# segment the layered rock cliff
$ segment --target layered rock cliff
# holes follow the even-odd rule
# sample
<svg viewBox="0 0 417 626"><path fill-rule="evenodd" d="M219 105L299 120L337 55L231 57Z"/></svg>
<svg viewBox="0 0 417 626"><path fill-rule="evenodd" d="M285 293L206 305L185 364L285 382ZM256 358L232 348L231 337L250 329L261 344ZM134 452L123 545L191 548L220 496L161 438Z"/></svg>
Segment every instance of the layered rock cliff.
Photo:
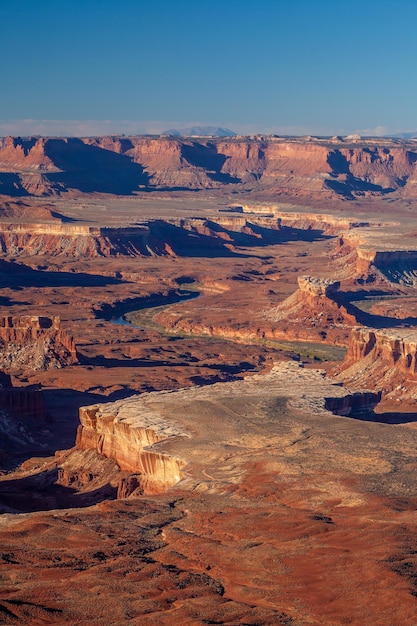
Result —
<svg viewBox="0 0 417 626"><path fill-rule="evenodd" d="M417 398L417 331L407 328L385 329L361 328L357 327L352 330L347 354L345 360L339 369L338 379L351 385L372 387L381 389L384 395L395 397Z"/></svg>
<svg viewBox="0 0 417 626"><path fill-rule="evenodd" d="M160 242L156 239L152 240L149 229L145 226L128 229L114 229L90 227L82 225L65 224L58 221L43 223L0 223L0 249L3 254L17 256L24 255L35 256L39 255L62 256L73 258L88 258L118 256L149 256L153 254L165 254L165 242Z"/></svg>
<svg viewBox="0 0 417 626"><path fill-rule="evenodd" d="M252 138L203 139L160 137L107 137L76 139L36 138L16 138L8 137L0 142L0 192L10 195L44 195L59 194L72 189L87 193L96 192L124 194L131 194L141 189L226 189L230 188L261 189L292 196L315 196L319 198L338 196L349 198L366 195L383 194L398 190L406 197L415 197L417 152L412 142L396 140L371 140L352 145L344 141L335 142L327 139L280 138L276 137Z"/></svg>
<svg viewBox="0 0 417 626"><path fill-rule="evenodd" d="M320 236L320 231L311 231L305 232L300 228L294 228L280 223L279 219L254 216L250 218L230 216L226 217L217 216L213 219L195 218L183 219L151 220L145 224L123 228L101 228L82 225L64 223L59 220L35 223L15 222L0 223L0 254L17 256L40 255L90 258L118 256L169 256L194 254L199 256L206 251L216 250L229 255L233 246L259 246L283 242L301 237L309 241Z"/></svg>
<svg viewBox="0 0 417 626"><path fill-rule="evenodd" d="M151 410L138 410L140 403L137 398L112 403L80 408L80 424L77 435L76 447L82 450L94 450L100 455L115 460L121 470L130 472L135 476L121 482L120 491L124 498L139 488L146 494L161 492L178 482L181 478L185 462L179 457L159 452L155 444L171 438L188 436L186 431L174 423L165 420Z"/></svg>
<svg viewBox="0 0 417 626"><path fill-rule="evenodd" d="M355 316L347 310L342 294L338 294L340 282L330 279L307 276L299 276L298 281L298 289L278 306L264 312L264 317L279 329L290 339L303 339L309 341L320 341L342 345L346 345L351 327L358 323Z"/></svg>
<svg viewBox="0 0 417 626"><path fill-rule="evenodd" d="M394 283L413 286L417 283L417 244L415 233L409 232L398 224L394 224L391 228L387 226L379 229L365 228L342 233L338 239L337 245L338 253L346 259L346 263L351 265L356 276L374 280L382 279Z"/></svg>
<svg viewBox="0 0 417 626"><path fill-rule="evenodd" d="M31 387L10 387L6 388L0 387L0 407L20 420L39 427L41 425L46 424L49 420L45 405L43 394L41 388Z"/></svg>
<svg viewBox="0 0 417 626"><path fill-rule="evenodd" d="M183 488L216 491L229 490L231 486L241 480L242 467L246 467L249 447L264 453L265 440L270 445L283 445L282 435L274 432L282 428L276 412L283 410L284 414L311 415L321 417L358 415L372 411L380 398L379 393L365 392L350 393L340 385L334 385L325 378L324 372L317 370L307 370L294 363L276 364L269 374L251 376L244 380L170 392L154 392L110 403L80 408L80 422L75 449L65 456L60 475L61 484L73 485L78 482L80 487L95 480L98 476L97 455L116 462L121 472L118 487L118 497L157 493L173 487L180 481ZM80 451L84 454L93 454L94 466L89 473L83 456L84 470L81 470ZM266 438L259 436L260 423L269 430ZM116 485L117 475L111 469L111 478Z"/></svg>
<svg viewBox="0 0 417 626"><path fill-rule="evenodd" d="M0 368L9 371L32 371L59 368L78 362L74 339L60 327L60 317L30 316L22 316L18 317L6 316L0 319Z"/></svg>

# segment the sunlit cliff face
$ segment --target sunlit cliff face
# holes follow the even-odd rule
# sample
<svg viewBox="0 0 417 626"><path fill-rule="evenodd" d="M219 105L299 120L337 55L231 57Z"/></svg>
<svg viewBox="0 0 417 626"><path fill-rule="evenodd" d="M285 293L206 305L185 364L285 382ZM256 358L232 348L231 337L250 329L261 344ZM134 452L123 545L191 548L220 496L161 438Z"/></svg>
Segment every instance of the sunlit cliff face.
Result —
<svg viewBox="0 0 417 626"><path fill-rule="evenodd" d="M312 140L271 138L257 139L240 138L231 140L155 138L134 137L128 138L107 137L82 139L15 138L7 137L0 149L0 192L12 195L58 195L73 189L83 193L98 192L129 195L141 189L180 190L216 189L227 191L242 189L253 190L257 188L277 192L303 196L352 198L359 196L388 194L398 190L404 198L416 197L416 153L414 145L393 143L388 140L363 141L361 145L340 141L338 145L328 140Z"/></svg>

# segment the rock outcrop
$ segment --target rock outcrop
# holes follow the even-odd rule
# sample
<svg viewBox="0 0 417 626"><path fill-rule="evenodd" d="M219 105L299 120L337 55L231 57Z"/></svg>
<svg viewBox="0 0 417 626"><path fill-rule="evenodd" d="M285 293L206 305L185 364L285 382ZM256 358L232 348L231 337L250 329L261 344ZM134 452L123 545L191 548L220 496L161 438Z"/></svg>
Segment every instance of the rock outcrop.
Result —
<svg viewBox="0 0 417 626"><path fill-rule="evenodd" d="M307 276L301 276L297 278L299 289L303 293L304 293L315 298L324 297L329 297L337 293L340 287L340 282L332 279Z"/></svg>
<svg viewBox="0 0 417 626"><path fill-rule="evenodd" d="M338 379L350 385L372 387L382 390L384 396L397 397L417 398L417 330L404 328L388 329L358 328L352 329L346 358L339 370Z"/></svg>
<svg viewBox="0 0 417 626"><path fill-rule="evenodd" d="M242 441L251 436L252 420L246 412L245 403L255 403L259 411L265 412L272 420L273 406L281 397L291 411L321 415L355 415L372 411L380 398L379 393L365 392L351 393L339 385L335 385L324 378L324 373L317 370L306 370L295 363L280 363L268 375L256 375L241 381L217 384L172 392L154 392L110 403L80 408L80 424L74 451L92 451L116 462L123 474L118 486L119 497L162 492L182 481L182 485L192 489L202 481L212 483L213 479L207 465L215 465L220 487L226 479L213 459L222 456L226 447L232 455L237 454ZM257 438L255 434L252 444L256 446ZM233 410L225 409L230 406L236 406ZM69 456L66 463L68 475Z"/></svg>
<svg viewBox="0 0 417 626"><path fill-rule="evenodd" d="M25 370L30 371L59 368L76 363L77 357L74 339L60 327L60 318L56 316L52 317L40 316L5 316L0 319L0 369L12 372Z"/></svg>
<svg viewBox="0 0 417 626"><path fill-rule="evenodd" d="M346 306L343 302L342 294L337 298L340 282L332 279L304 276L300 276L298 280L298 289L278 306L265 311L265 318L274 324L285 333L288 338L295 339L313 340L346 345L349 337L351 327L358 323L355 316L347 310Z"/></svg>
<svg viewBox="0 0 417 626"><path fill-rule="evenodd" d="M356 196L386 194L398 189L406 197L415 197L416 162L417 156L414 143L403 140L358 140L350 142L335 139L301 138L270 137L203 138L133 137L63 138L6 138L0 144L0 191L10 195L49 195L71 190L124 194L130 194L141 189L219 189L237 187L248 189L256 188L292 196L315 196L319 198L338 196L351 199Z"/></svg>
<svg viewBox="0 0 417 626"><path fill-rule="evenodd" d="M363 228L342 233L339 237L337 244L338 254L346 259L346 263L351 265L356 276L368 281L388 280L390 282L407 286L413 286L417 284L417 246L415 234L407 232L401 225L393 223L391 227L387 225L381 228Z"/></svg>
<svg viewBox="0 0 417 626"><path fill-rule="evenodd" d="M0 250L3 255L24 256L48 255L75 258L113 257L120 256L170 256L196 254L200 255L205 251L219 250L229 255L233 246L259 246L286 241L302 236L310 240L321 235L319 231L305 234L303 230L280 224L279 220L254 216L250 219L232 216L217 216L212 219L197 218L181 219L151 220L146 223L124 228L103 228L74 224L63 223L58 220L42 223L9 222L0 224Z"/></svg>
<svg viewBox="0 0 417 626"><path fill-rule="evenodd" d="M99 454L116 461L121 469L135 474L135 478L124 479L119 490L125 497L140 487L141 491L148 494L161 492L180 481L185 463L181 458L158 452L155 444L170 438L187 436L186 432L177 425L164 419L150 410L138 410L138 397L113 403L80 408L80 424L77 435L76 446L82 450L94 450Z"/></svg>

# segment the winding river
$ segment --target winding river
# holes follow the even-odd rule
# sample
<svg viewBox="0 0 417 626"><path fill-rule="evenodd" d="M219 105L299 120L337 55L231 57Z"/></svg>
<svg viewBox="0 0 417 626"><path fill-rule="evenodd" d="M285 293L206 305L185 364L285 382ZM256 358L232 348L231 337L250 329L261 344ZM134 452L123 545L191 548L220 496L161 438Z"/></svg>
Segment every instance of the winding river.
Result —
<svg viewBox="0 0 417 626"><path fill-rule="evenodd" d="M151 326L163 329L163 327L152 321L152 317L159 311L171 305L200 297L201 293L197 291L193 291L184 289L171 290L168 294L156 294L147 298L143 298L137 303L130 302L128 306L121 306L116 308L116 316L110 317L109 321L117 325L129 325L138 326L142 328ZM134 320L140 316L140 324ZM150 322L147 325L146 321Z"/></svg>
<svg viewBox="0 0 417 626"><path fill-rule="evenodd" d="M155 315L171 305L200 297L201 293L197 290L187 289L176 289L164 294L157 294L147 297L124 302L112 307L108 307L100 312L99 317L117 325L127 325L145 329L150 329L173 336L193 336L193 333L180 333L172 331L154 321ZM341 347L304 341L291 341L268 339L247 338L247 344L259 344L300 357L312 359L319 361L342 361L347 350ZM219 336L203 335L195 334L201 339L209 341L214 339L226 341L235 341L232 339Z"/></svg>

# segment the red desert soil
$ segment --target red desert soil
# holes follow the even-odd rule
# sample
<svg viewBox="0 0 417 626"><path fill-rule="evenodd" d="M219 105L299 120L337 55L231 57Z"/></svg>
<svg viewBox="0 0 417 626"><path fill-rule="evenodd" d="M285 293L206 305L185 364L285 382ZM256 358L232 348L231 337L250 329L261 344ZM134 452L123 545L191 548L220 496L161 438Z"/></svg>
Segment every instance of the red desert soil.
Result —
<svg viewBox="0 0 417 626"><path fill-rule="evenodd" d="M351 625L414 626L417 614L416 477L417 320L413 308L417 278L417 220L414 213L416 143L377 140L357 146L334 140L248 140L183 141L165 138L7 139L0 146L0 193L6 194L0 208L0 337L4 371L0 396L0 624L218 624Z"/></svg>

